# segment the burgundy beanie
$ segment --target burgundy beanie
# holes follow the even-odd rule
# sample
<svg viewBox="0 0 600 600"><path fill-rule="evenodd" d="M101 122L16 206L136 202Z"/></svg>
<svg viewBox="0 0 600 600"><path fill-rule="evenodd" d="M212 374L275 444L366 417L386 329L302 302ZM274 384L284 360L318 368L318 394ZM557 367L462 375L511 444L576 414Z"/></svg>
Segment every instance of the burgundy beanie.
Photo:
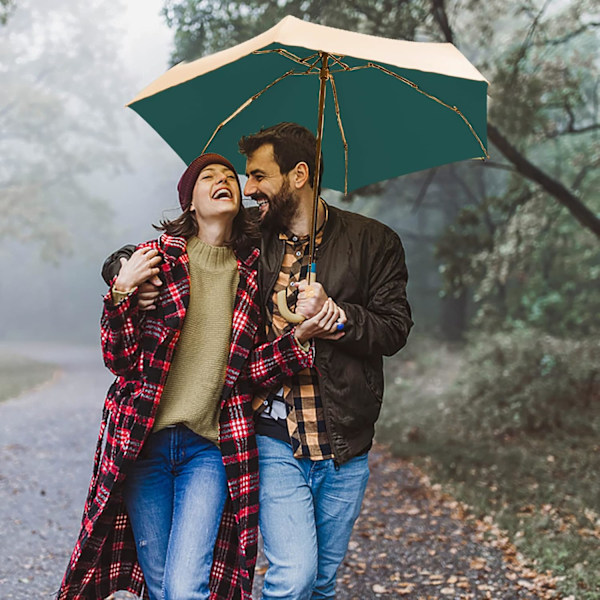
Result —
<svg viewBox="0 0 600 600"><path fill-rule="evenodd" d="M199 175L204 168L212 164L220 164L225 166L232 170L236 175L237 182L241 192L241 185L234 166L224 157L215 153L206 153L199 156L192 161L183 174L180 179L177 188L179 195L179 199L182 210L186 210L191 203L193 190Z"/></svg>

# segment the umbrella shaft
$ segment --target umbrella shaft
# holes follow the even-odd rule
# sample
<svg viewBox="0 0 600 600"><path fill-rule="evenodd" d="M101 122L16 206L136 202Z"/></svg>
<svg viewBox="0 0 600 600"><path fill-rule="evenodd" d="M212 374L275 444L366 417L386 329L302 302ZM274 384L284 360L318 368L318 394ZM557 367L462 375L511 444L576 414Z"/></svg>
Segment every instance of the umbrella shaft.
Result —
<svg viewBox="0 0 600 600"><path fill-rule="evenodd" d="M317 136L315 162L314 176L313 181L313 207L309 253L310 259L309 268L309 272L315 272L313 267L315 260L315 242L317 226L319 191L319 183L321 172L322 142L324 125L324 111L326 91L326 83L329 77L329 72L328 61L329 57L328 53L321 52L321 62L317 130Z"/></svg>

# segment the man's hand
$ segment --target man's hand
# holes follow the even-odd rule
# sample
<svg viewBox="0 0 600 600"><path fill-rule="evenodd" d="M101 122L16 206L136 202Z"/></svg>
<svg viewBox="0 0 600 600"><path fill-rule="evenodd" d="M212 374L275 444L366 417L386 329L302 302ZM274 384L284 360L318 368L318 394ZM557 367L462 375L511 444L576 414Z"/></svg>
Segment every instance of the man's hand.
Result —
<svg viewBox="0 0 600 600"><path fill-rule="evenodd" d="M158 267L162 259L157 250L149 247L137 249L128 260L124 258L120 258L121 267L113 286L116 291L127 292L134 289L143 283L157 276L160 270Z"/></svg>
<svg viewBox="0 0 600 600"><path fill-rule="evenodd" d="M141 284L138 288L138 309L144 311L154 310L156 306L155 302L160 294L160 288L162 285L161 279L157 276L153 276L151 279Z"/></svg>
<svg viewBox="0 0 600 600"><path fill-rule="evenodd" d="M344 312L331 298L327 298L320 311L313 317L304 321L295 327L295 338L302 344L311 338L317 338L331 340L336 340L341 338L345 334L344 330L340 331L338 325L346 323L346 316Z"/></svg>
<svg viewBox="0 0 600 600"><path fill-rule="evenodd" d="M320 312L328 298L323 287L320 283L316 282L309 285L306 279L297 283L297 288L299 292L296 307L296 313L300 313L308 319L312 318Z"/></svg>

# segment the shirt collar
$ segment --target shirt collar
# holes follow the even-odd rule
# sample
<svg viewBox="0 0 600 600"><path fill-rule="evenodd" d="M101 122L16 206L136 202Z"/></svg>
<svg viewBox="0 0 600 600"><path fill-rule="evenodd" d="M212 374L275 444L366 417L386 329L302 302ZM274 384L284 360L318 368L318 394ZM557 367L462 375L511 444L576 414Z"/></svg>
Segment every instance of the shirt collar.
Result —
<svg viewBox="0 0 600 600"><path fill-rule="evenodd" d="M295 245L300 245L305 244L309 241L310 235L298 236L286 228L281 232L279 234L279 238ZM321 198L319 200L323 205L325 209L325 216L323 221L316 233L316 243L318 244L322 240L323 232L329 216L329 211L327 203Z"/></svg>

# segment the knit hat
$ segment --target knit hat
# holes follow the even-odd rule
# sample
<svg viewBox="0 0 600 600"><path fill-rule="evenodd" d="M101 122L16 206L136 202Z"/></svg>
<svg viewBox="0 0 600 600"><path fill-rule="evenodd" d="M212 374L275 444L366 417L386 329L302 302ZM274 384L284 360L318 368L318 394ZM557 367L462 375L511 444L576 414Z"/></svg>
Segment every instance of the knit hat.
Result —
<svg viewBox="0 0 600 600"><path fill-rule="evenodd" d="M177 188L179 195L179 199L182 210L186 210L191 203L193 191L198 177L203 169L209 165L214 164L221 164L232 170L236 177L238 185L241 195L241 185L234 166L224 157L215 153L207 153L199 156L192 161L183 174L180 179Z"/></svg>

